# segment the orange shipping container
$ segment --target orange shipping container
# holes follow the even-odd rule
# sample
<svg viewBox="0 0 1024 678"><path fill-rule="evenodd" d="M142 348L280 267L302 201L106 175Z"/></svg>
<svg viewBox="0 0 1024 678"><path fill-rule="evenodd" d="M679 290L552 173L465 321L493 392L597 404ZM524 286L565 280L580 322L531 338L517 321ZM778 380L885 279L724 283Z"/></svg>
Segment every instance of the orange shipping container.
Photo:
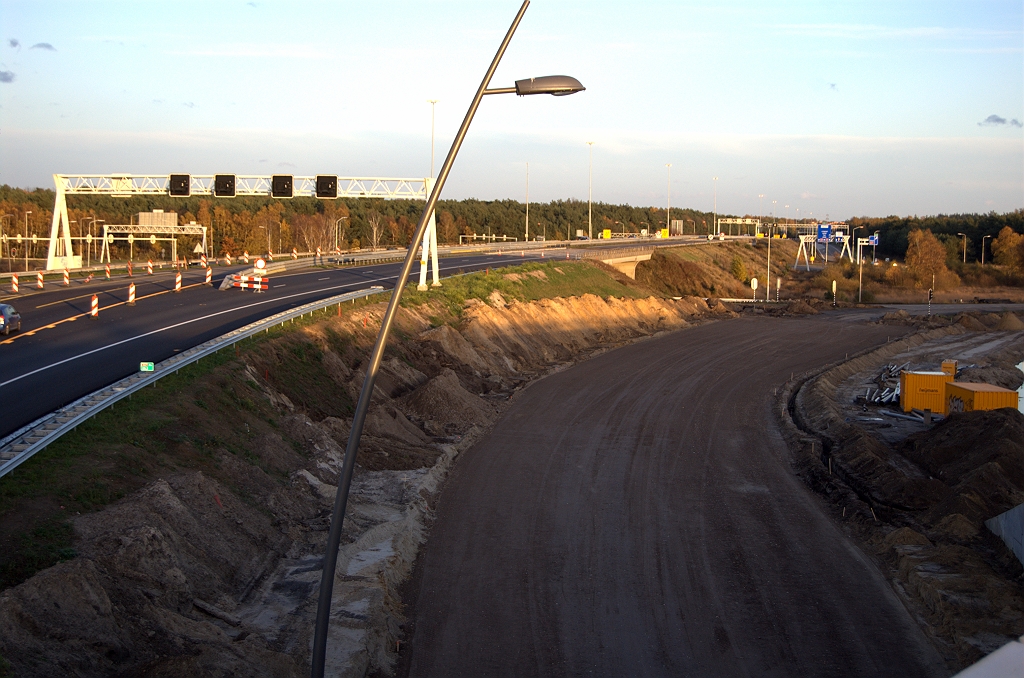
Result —
<svg viewBox="0 0 1024 678"><path fill-rule="evenodd" d="M945 413L977 411L1004 408L1018 409L1018 392L985 383L951 382L946 384L945 392L946 396L946 409Z"/></svg>
<svg viewBox="0 0 1024 678"><path fill-rule="evenodd" d="M958 366L958 360L943 360L941 368L942 372L955 376L957 372Z"/></svg>
<svg viewBox="0 0 1024 678"><path fill-rule="evenodd" d="M903 411L908 412L914 409L929 410L935 413L944 412L945 408L945 385L954 379L953 375L942 372L913 372L903 371L900 376L900 400Z"/></svg>

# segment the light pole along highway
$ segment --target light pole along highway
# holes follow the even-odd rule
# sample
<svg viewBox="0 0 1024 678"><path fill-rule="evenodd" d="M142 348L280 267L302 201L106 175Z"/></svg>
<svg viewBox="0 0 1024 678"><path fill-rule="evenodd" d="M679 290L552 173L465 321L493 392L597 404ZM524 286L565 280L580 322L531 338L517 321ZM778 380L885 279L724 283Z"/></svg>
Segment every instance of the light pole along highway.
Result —
<svg viewBox="0 0 1024 678"><path fill-rule="evenodd" d="M579 81L569 76L550 76L517 80L514 87L488 89L490 81L530 2L525 0L517 14L484 76L450 149L424 207L382 322L380 330L371 354L367 371L354 414L333 509L323 566L316 619L311 671L312 678L323 678L325 657L337 557L348 496L361 434L373 391L375 380L404 286L412 268L416 253L448 175L474 116L484 95L514 93L521 96L536 94L569 95L585 89Z"/></svg>

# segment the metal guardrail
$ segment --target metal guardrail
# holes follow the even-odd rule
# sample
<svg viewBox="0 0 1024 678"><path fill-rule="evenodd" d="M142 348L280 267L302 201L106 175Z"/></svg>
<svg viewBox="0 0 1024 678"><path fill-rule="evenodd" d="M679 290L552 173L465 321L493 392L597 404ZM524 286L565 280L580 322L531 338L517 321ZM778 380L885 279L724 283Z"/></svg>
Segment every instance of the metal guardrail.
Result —
<svg viewBox="0 0 1024 678"><path fill-rule="evenodd" d="M0 440L0 477L5 475L68 432L118 401L176 371L235 343L290 320L335 305L384 292L384 287L375 286L368 289L351 292L312 302L250 324L194 347L157 364L153 372L136 373L79 399L29 424Z"/></svg>

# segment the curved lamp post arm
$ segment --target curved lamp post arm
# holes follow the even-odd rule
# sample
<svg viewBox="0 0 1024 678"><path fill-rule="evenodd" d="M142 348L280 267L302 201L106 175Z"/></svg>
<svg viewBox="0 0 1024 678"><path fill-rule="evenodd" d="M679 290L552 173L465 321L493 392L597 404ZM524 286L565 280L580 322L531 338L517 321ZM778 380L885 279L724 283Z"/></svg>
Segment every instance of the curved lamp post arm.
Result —
<svg viewBox="0 0 1024 678"><path fill-rule="evenodd" d="M561 95L574 93L583 89L579 82L565 76L553 76L517 81L516 87L488 92L487 87L531 0L524 1L483 78L442 166L424 207L381 324L381 328L370 356L366 374L357 403L336 494L324 559L319 595L311 667L311 678L322 678L324 674L326 647L337 558L349 491L364 422L371 400L375 382L390 330L397 312L401 295L412 268L417 251L446 180L483 96L490 93L545 94Z"/></svg>

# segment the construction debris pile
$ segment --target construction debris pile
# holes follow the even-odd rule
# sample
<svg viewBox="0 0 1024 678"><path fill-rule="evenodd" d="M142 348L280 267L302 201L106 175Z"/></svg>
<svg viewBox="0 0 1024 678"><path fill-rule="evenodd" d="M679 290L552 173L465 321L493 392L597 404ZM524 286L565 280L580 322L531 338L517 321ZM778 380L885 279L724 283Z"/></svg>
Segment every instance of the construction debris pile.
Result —
<svg viewBox="0 0 1024 678"><path fill-rule="evenodd" d="M1016 409L1016 391L1024 375L1016 367L1024 357L1024 332L978 333L958 323L905 337L830 369L795 388L779 409L801 478L831 506L836 521L858 539L892 581L895 590L932 639L952 670L962 669L1024 633L1024 567L1004 541L985 524L1024 503L1024 415ZM912 394L906 383L914 367L931 367L950 354L976 362L959 369L947 359L943 371L926 371ZM949 414L933 425L924 422L928 414L916 397ZM970 379L989 378L1006 386L953 381L958 374ZM871 415L871 409L888 415L892 423Z"/></svg>

